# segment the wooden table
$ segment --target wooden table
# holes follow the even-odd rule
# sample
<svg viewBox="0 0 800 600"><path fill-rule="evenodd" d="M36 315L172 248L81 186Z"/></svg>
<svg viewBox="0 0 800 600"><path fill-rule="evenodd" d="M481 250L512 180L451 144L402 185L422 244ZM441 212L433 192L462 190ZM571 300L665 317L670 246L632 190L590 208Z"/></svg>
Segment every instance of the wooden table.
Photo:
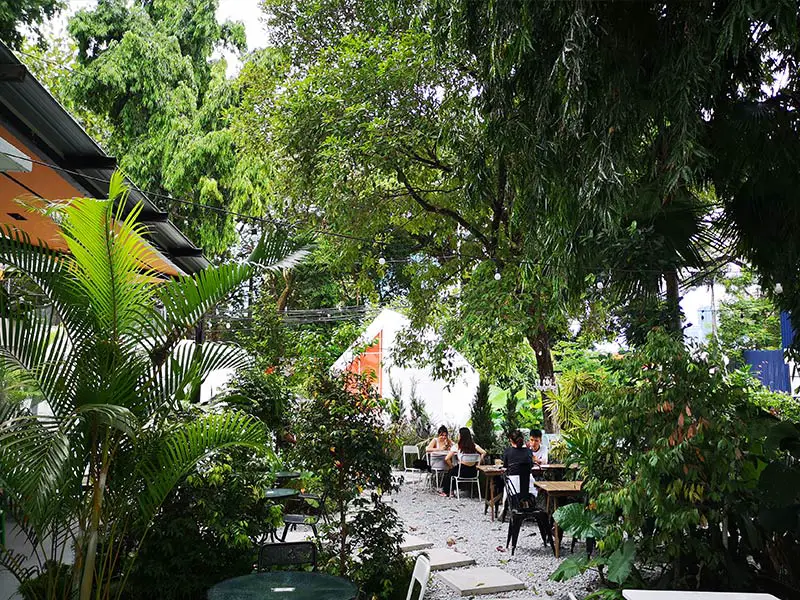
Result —
<svg viewBox="0 0 800 600"><path fill-rule="evenodd" d="M502 466L490 465L478 465L477 469L484 474L486 485L486 491L484 495L485 509L485 514L491 506L491 520L494 521L497 502L502 498L502 494L495 496L495 487L493 483L494 478L501 476L505 473L506 469Z"/></svg>
<svg viewBox="0 0 800 600"><path fill-rule="evenodd" d="M623 590L623 595L626 600L778 600L775 596L765 593L731 592L663 591L665 590Z"/></svg>
<svg viewBox="0 0 800 600"><path fill-rule="evenodd" d="M575 497L581 494L582 481L536 481L534 484L536 488L544 492L547 496L546 505L546 510L551 517L558 508L559 498L571 497ZM560 541L561 535L558 525L554 520L554 551L556 558L560 558Z"/></svg>

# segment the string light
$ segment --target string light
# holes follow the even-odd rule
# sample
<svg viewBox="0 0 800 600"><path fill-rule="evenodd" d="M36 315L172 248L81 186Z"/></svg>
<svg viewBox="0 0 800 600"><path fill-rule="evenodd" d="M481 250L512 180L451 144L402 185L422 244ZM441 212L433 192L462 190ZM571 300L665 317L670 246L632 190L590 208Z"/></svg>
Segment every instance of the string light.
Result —
<svg viewBox="0 0 800 600"><path fill-rule="evenodd" d="M495 280L498 281L501 279L501 274L499 272L495 272L494 277Z"/></svg>
<svg viewBox="0 0 800 600"><path fill-rule="evenodd" d="M782 294L783 292L783 287L781 283L780 282L775 284L774 289L775 294Z"/></svg>
<svg viewBox="0 0 800 600"><path fill-rule="evenodd" d="M386 264L386 260L384 257L380 257L378 260L378 262L380 265L384 265Z"/></svg>

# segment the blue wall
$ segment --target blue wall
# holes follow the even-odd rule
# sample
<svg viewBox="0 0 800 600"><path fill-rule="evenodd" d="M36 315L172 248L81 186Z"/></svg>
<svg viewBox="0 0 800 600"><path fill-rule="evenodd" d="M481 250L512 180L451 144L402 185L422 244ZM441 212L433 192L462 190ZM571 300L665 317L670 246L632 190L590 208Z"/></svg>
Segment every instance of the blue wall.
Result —
<svg viewBox="0 0 800 600"><path fill-rule="evenodd" d="M783 350L745 350L743 353L745 362L752 366L752 372L764 385L774 391L791 393L789 370L789 366L784 361Z"/></svg>

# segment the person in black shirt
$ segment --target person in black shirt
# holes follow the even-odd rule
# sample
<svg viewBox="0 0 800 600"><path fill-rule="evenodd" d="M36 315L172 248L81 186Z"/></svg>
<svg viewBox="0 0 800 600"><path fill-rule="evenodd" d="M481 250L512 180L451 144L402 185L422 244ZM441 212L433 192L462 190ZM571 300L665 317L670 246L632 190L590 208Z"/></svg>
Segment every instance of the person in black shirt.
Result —
<svg viewBox="0 0 800 600"><path fill-rule="evenodd" d="M505 450L503 462L508 477L516 476L519 484L515 486L523 498L528 498L530 491L530 487L531 471L533 462L530 449L526 446L524 436L518 429L509 434L509 440L512 446Z"/></svg>

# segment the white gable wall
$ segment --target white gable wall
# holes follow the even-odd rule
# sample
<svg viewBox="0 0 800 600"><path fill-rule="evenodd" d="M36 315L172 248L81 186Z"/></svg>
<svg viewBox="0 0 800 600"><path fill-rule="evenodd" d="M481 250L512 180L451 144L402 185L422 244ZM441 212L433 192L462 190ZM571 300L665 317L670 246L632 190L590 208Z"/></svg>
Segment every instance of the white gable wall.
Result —
<svg viewBox="0 0 800 600"><path fill-rule="evenodd" d="M423 401L435 430L441 424L464 426L470 417L470 406L478 385L479 375L461 354L453 351L453 361L455 366L463 369L455 383L448 388L447 382L433 377L430 368L414 368L395 365L392 354L398 335L410 323L406 317L395 311L384 309L367 328L365 332L334 364L332 369L341 371L346 369L356 356L353 349L371 343L380 332L382 336L382 375L383 379L382 392L385 398L391 396L390 378L402 387L403 400L407 410L410 405L410 396L413 383L416 382L416 393Z"/></svg>

